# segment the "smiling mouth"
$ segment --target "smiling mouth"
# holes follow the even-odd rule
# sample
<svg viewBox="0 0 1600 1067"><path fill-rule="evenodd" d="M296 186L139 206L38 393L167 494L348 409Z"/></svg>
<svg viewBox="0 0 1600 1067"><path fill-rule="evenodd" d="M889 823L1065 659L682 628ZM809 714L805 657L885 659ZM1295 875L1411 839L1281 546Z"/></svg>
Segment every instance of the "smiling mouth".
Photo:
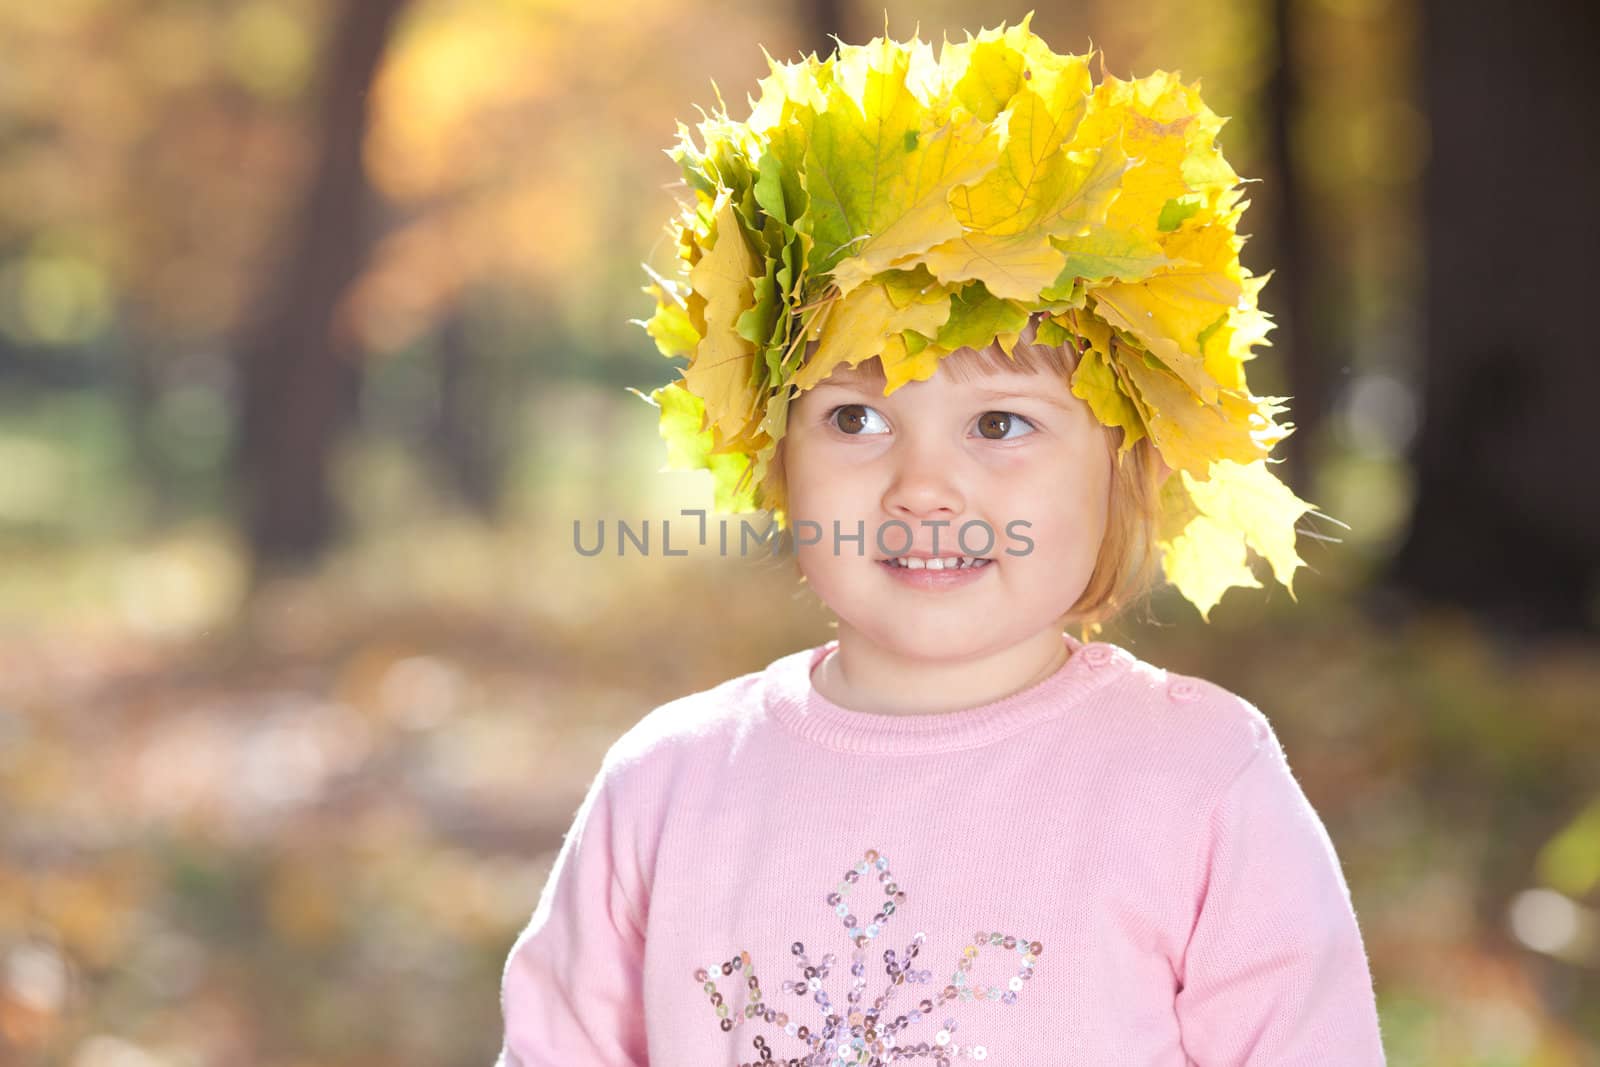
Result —
<svg viewBox="0 0 1600 1067"><path fill-rule="evenodd" d="M960 570L976 570L993 564L993 560L986 557L968 557L964 556L929 558L901 556L878 560L879 564L898 570L922 570L937 571Z"/></svg>

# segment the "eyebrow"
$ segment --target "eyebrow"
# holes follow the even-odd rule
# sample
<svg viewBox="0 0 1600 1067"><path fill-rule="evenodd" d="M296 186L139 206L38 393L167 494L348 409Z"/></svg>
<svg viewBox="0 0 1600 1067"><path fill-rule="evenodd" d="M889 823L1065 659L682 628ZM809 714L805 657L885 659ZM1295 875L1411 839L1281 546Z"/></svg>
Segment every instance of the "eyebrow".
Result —
<svg viewBox="0 0 1600 1067"><path fill-rule="evenodd" d="M820 389L825 387L855 389L876 389L881 390L887 381L883 378L874 378L864 375L849 376L835 375L812 386L812 390Z"/></svg>
<svg viewBox="0 0 1600 1067"><path fill-rule="evenodd" d="M972 392L986 399L993 400L1019 399L1032 400L1052 405L1065 410L1071 410L1070 404L1058 397L1048 396L1037 392L997 389L973 388Z"/></svg>

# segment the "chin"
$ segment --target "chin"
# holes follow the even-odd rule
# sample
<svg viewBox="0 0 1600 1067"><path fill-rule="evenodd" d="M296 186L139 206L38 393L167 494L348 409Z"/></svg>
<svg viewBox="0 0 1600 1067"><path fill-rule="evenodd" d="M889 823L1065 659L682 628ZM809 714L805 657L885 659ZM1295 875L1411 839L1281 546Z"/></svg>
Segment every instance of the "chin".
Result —
<svg viewBox="0 0 1600 1067"><path fill-rule="evenodd" d="M886 651L910 659L939 660L960 660L992 652L1016 642L1026 635L1018 631L1013 620L1006 627L998 628L990 621L975 617L970 613L921 612L914 618L878 616L869 608L860 613L836 612L842 624L861 639L869 641Z"/></svg>

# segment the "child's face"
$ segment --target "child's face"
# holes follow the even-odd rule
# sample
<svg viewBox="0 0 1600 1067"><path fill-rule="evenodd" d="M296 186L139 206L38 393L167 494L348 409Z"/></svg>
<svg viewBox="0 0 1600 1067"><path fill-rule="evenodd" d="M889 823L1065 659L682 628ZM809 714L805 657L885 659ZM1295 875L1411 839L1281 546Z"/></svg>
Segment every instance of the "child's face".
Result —
<svg viewBox="0 0 1600 1067"><path fill-rule="evenodd" d="M960 382L942 369L929 380L909 383L885 398L879 364L874 359L857 368L844 368L791 402L784 448L788 510L797 538L814 537L821 527L821 542L797 548L805 579L840 620L841 641L850 632L905 658L966 658L997 652L1055 626L1088 584L1106 527L1112 460L1101 425L1057 373L1007 368ZM980 555L992 561L973 573L896 572L883 560L905 552L906 534L892 519L911 527L910 555L933 553L936 521L939 556ZM864 544L834 542L834 521L844 536L865 530ZM963 549L956 534L966 523L985 523L994 543L982 525L970 526Z"/></svg>

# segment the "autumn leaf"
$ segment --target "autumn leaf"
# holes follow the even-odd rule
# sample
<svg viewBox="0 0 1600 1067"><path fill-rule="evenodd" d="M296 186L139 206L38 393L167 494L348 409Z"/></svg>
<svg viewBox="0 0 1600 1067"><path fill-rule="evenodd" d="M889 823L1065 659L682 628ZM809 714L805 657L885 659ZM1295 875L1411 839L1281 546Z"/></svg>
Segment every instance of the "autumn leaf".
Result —
<svg viewBox="0 0 1600 1067"><path fill-rule="evenodd" d="M882 352L891 336L910 329L925 335L935 334L950 317L950 294L941 288L901 307L896 305L887 286L877 283L864 286L835 301L825 319L815 351L794 378L794 384L801 390L808 389L830 376L839 365L853 366ZM903 360L884 367L891 380L885 395L908 380L909 367Z"/></svg>
<svg viewBox="0 0 1600 1067"><path fill-rule="evenodd" d="M1215 402L1218 383L1207 371L1202 335L1220 325L1240 299L1243 286L1230 274L1228 263L1237 258L1232 236L1222 229L1200 231L1169 243L1165 250L1180 261L1138 282L1113 282L1093 290L1096 312L1110 324L1133 336L1208 403Z"/></svg>
<svg viewBox="0 0 1600 1067"><path fill-rule="evenodd" d="M1040 294L1046 299L1069 299L1075 282L1088 282L1102 285L1110 281L1138 281L1171 262L1159 243L1144 234L1114 230L1101 226L1084 235L1069 239L1051 238L1052 245L1064 254L1064 261L1055 283Z"/></svg>
<svg viewBox="0 0 1600 1067"><path fill-rule="evenodd" d="M945 83L952 86L950 93L953 101L985 121L991 121L1006 109L1017 92L1029 84L1054 86L1065 72L1087 74L1087 56L1055 54L1030 28L1033 12L1029 11L1016 26L986 29L962 42L946 42L940 56L941 75Z"/></svg>
<svg viewBox="0 0 1600 1067"><path fill-rule="evenodd" d="M936 373L940 360L949 353L949 349L930 343L926 337L912 330L888 338L880 355L886 377L885 396L889 395L909 382L929 380Z"/></svg>
<svg viewBox="0 0 1600 1067"><path fill-rule="evenodd" d="M1042 289L1057 284L1068 255L1050 238L1096 227L1117 194L1118 181L1127 163L1115 144L1058 154L1050 191L1053 197L1028 211L1033 229L1015 230L1012 223L1001 224L1006 232L973 230L918 255L901 260L901 266L923 263L940 279L951 284L980 279L995 296L1033 302ZM1028 210L1019 200L1017 211ZM1025 195L1019 186L1017 196Z"/></svg>
<svg viewBox="0 0 1600 1067"><path fill-rule="evenodd" d="M662 354L670 358L690 355L699 342L700 336L689 317L684 296L675 284L650 272L657 279L649 285L642 287L642 291L656 298L656 309L649 320L634 319L629 321L644 328Z"/></svg>
<svg viewBox="0 0 1600 1067"><path fill-rule="evenodd" d="M1210 480L1189 484L1190 495L1202 512L1240 533L1250 547L1267 561L1278 581L1293 595L1293 578L1298 568L1304 565L1296 551L1295 524L1301 516L1312 509L1312 505L1300 498L1274 475L1268 460L1244 465L1221 461L1213 467Z"/></svg>
<svg viewBox="0 0 1600 1067"><path fill-rule="evenodd" d="M1049 64L1036 59L1029 67L1029 79L1017 81L1004 110L1006 140L998 164L986 176L962 188L954 198L957 217L963 228L1001 237L1038 229L1042 234L1071 224L1061 202L1073 184L1072 162L1064 151L1087 110L1091 81L1086 57L1073 56ZM964 82L980 76L986 80L993 74L986 70L969 70ZM1023 65L1022 54L1011 52L1013 65Z"/></svg>
<svg viewBox="0 0 1600 1067"><path fill-rule="evenodd" d="M659 412L658 431L666 445L667 461L662 470L708 470L713 476L714 507L719 511L736 512L753 510L755 504L753 486L740 492L733 489L751 463L744 454L733 452L714 452L714 433L706 424L704 402L679 380L651 391L648 396L635 389L628 390L657 407Z"/></svg>
<svg viewBox="0 0 1600 1067"><path fill-rule="evenodd" d="M1141 358L1116 358L1117 367L1127 376L1130 395L1144 407L1147 429L1166 462L1175 469L1181 469L1203 478L1214 460L1221 458L1247 464L1265 456L1267 450L1252 436L1249 423L1233 416L1238 404L1248 402L1215 391L1217 402L1206 402L1176 375Z"/></svg>
<svg viewBox="0 0 1600 1067"><path fill-rule="evenodd" d="M952 190L997 168L999 131L973 116L936 112L918 92L918 83L936 75L936 65L926 44L901 45L878 37L871 44L842 56L827 92L826 108L809 116L809 144L804 173L817 270L830 270L834 285L845 295L901 258L963 232L949 201Z"/></svg>
<svg viewBox="0 0 1600 1067"><path fill-rule="evenodd" d="M1200 512L1187 491L1186 472L1177 471L1162 486L1162 518L1157 538L1165 577L1199 612L1204 621L1209 622L1209 614L1229 587L1261 588L1261 583L1250 569L1243 539L1220 523Z"/></svg>
<svg viewBox="0 0 1600 1067"><path fill-rule="evenodd" d="M1158 231L1170 200L1199 203L1193 222L1203 223L1224 209L1229 190L1239 179L1214 143L1225 121L1204 104L1196 87L1184 85L1176 73L1159 70L1148 76L1130 81L1109 76L1097 86L1081 132L1089 144L1118 138L1125 153L1136 161L1123 176L1120 193L1107 213L1106 226L1119 231Z"/></svg>
<svg viewBox="0 0 1600 1067"><path fill-rule="evenodd" d="M755 347L735 328L739 318L755 304L752 276L760 267L743 235L730 199L724 194L717 199L713 219L712 243L689 273L693 293L704 302L702 338L684 373L689 389L703 399L713 424L725 438L741 438L757 415L757 393L751 384Z"/></svg>
<svg viewBox="0 0 1600 1067"><path fill-rule="evenodd" d="M1119 457L1129 451L1138 440L1146 436L1144 418L1134 402L1121 386L1109 360L1111 329L1090 315L1073 316L1075 334L1068 337L1080 337L1088 343L1080 356L1070 384L1073 394L1084 400L1099 421L1108 426L1122 428L1124 432L1119 451Z"/></svg>
<svg viewBox="0 0 1600 1067"><path fill-rule="evenodd" d="M1223 387L1242 391L1246 388L1244 363L1256 356L1251 347L1258 344L1271 345L1265 335L1275 328L1270 315L1258 309L1258 294L1273 272L1269 271L1261 276L1244 276L1241 280L1241 292L1237 305L1228 309L1226 319L1201 333L1200 340L1205 356L1204 364L1207 373Z"/></svg>
<svg viewBox="0 0 1600 1067"><path fill-rule="evenodd" d="M1163 486L1163 517L1158 534L1165 575L1199 609L1204 620L1226 590L1234 586L1260 588L1260 583L1248 566L1247 547L1267 561L1274 575L1294 599L1293 578L1298 568L1304 565L1296 550L1296 522L1312 507L1276 478L1265 461L1243 464L1218 461L1204 480L1192 477L1187 471L1177 471Z"/></svg>
<svg viewBox="0 0 1600 1067"><path fill-rule="evenodd" d="M1017 302L996 297L979 281L961 288L952 298L949 318L939 329L934 341L948 352L963 347L981 349L996 341L1008 355L1029 320L1027 308Z"/></svg>

